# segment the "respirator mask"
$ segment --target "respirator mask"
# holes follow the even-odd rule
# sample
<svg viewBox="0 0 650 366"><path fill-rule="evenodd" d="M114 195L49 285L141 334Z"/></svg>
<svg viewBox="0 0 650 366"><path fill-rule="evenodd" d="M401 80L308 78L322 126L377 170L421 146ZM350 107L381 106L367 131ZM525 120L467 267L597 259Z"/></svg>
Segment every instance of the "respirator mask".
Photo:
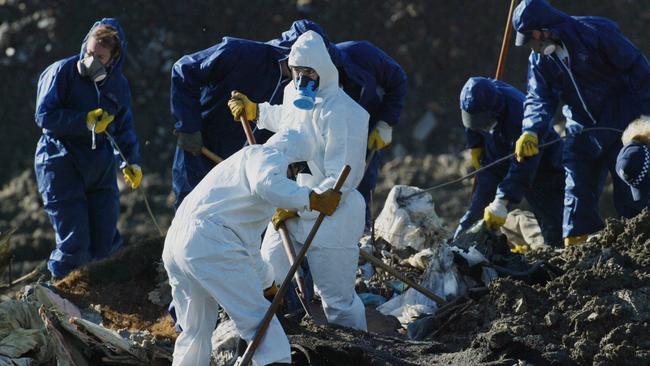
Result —
<svg viewBox="0 0 650 366"><path fill-rule="evenodd" d="M316 94L318 87L318 74L312 68L306 67L291 67L293 82L298 93L293 103L297 108L305 110L311 110L314 106Z"/></svg>
<svg viewBox="0 0 650 366"><path fill-rule="evenodd" d="M548 56L554 53L557 47L557 43L550 38L545 36L543 31L538 39L531 38L528 42L529 47L535 52L543 55Z"/></svg>
<svg viewBox="0 0 650 366"><path fill-rule="evenodd" d="M85 57L81 59L77 62L77 67L78 71L81 76L87 76L96 83L98 83L105 79L107 75L107 71L105 66L98 59L91 55Z"/></svg>

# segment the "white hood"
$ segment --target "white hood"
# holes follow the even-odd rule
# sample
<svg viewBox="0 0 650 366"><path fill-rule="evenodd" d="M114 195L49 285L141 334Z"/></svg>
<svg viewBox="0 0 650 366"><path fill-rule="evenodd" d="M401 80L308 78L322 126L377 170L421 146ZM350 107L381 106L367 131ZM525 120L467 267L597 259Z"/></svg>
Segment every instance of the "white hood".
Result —
<svg viewBox="0 0 650 366"><path fill-rule="evenodd" d="M313 31L308 31L299 37L291 48L288 61L289 66L309 67L315 70L318 74L320 78L317 93L317 97L323 98L335 94L339 86L338 72L330 57L322 37L317 33Z"/></svg>

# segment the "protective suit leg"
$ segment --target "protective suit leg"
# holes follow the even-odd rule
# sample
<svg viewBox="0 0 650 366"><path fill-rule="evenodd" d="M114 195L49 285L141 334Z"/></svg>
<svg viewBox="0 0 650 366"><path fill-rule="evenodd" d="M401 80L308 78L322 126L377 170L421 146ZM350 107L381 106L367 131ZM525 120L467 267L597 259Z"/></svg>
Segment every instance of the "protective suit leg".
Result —
<svg viewBox="0 0 650 366"><path fill-rule="evenodd" d="M72 158L59 150L53 145L49 143L43 143L43 136L37 148L35 164L36 179L45 208L55 232L56 248L52 251L48 263L48 268L55 277L63 277L77 267L89 261L90 257L90 240L88 208L82 177L75 167Z"/></svg>
<svg viewBox="0 0 650 366"><path fill-rule="evenodd" d="M564 186L563 177L559 175L554 178L544 178L551 180L542 184L537 184L527 191L525 196L539 224L544 240L546 244L554 247L562 247L562 218L563 208Z"/></svg>
<svg viewBox="0 0 650 366"><path fill-rule="evenodd" d="M106 170L99 189L94 190L87 194L89 222L90 228L90 238L91 242L90 249L91 259L101 259L107 257L121 247L123 241L117 227L117 223L119 215L119 194L116 184L116 170L112 167Z"/></svg>
<svg viewBox="0 0 650 366"><path fill-rule="evenodd" d="M210 337L216 321L217 306L210 306L219 303L232 319L241 337L250 343L270 303L262 296L263 289L254 267L253 259L238 237L226 227L207 221L194 220L178 225L173 225L165 241L165 248L163 252L163 261L170 278L170 283L175 288L173 295L178 321L186 335L178 340L174 354L174 365L208 365L203 362L205 356L209 361ZM290 362L290 348L288 340L278 320L274 317L253 359L254 365L264 365L274 362ZM194 311L198 311L199 317L204 317L197 321ZM215 302L205 300L206 296L212 298ZM191 304L197 300L196 306ZM214 315L205 315L209 312Z"/></svg>
<svg viewBox="0 0 650 366"><path fill-rule="evenodd" d="M563 157L563 163L565 170L565 185L563 227L563 237L570 237L594 233L604 227L604 223L599 213L598 201L603 189L607 173L607 160L603 158L598 148L594 147L594 143L586 133L567 138L564 144Z"/></svg>
<svg viewBox="0 0 650 366"><path fill-rule="evenodd" d="M367 330L365 314L365 307L355 291L355 277L359 252L358 246L347 248L322 248L314 243L310 248L307 255L314 283L323 303L323 309L327 318L328 322L361 330ZM273 269L274 280L278 283L282 283L290 267L280 236L269 224L262 246L262 258L270 264ZM297 253L302 249L302 245L292 234L292 238Z"/></svg>
<svg viewBox="0 0 650 366"><path fill-rule="evenodd" d="M380 166L381 158L383 154L380 150L375 152L373 159L370 162L365 174L359 185L357 189L362 195L364 199L366 204L365 227L370 229L372 217L370 210L370 202L371 192L373 192L375 188L377 183L379 170Z"/></svg>

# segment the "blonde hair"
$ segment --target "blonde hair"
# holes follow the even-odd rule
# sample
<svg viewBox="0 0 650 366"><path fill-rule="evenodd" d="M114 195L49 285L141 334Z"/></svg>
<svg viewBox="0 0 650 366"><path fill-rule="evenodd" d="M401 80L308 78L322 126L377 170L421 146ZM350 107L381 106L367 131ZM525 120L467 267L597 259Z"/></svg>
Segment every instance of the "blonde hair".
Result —
<svg viewBox="0 0 650 366"><path fill-rule="evenodd" d="M631 142L635 142L644 144L650 147L650 116L641 116L641 117L630 123L623 133L622 137L622 141L625 146Z"/></svg>
<svg viewBox="0 0 650 366"><path fill-rule="evenodd" d="M101 24L94 29L92 36L96 41L98 45L99 44L111 50L111 57L115 57L120 51L120 45L121 47L118 30L112 26L105 24Z"/></svg>

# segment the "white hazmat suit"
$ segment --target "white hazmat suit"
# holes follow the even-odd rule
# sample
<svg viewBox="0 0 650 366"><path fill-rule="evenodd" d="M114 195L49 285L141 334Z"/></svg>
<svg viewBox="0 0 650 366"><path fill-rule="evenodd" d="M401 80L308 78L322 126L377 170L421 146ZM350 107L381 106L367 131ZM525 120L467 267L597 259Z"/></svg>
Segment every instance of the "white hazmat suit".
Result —
<svg viewBox="0 0 650 366"><path fill-rule="evenodd" d="M166 237L163 253L163 262L168 275L178 322L183 330L175 344L173 365L208 366L211 353L211 336L216 324L219 304L229 314L242 338L250 342L270 304L263 296L263 289L270 284L265 277L259 252L260 238L276 207L305 211L309 206L311 188L299 186L286 177L288 163L311 158L313 149L309 141L295 131L286 131L272 137L266 144L246 147L213 168L185 199L176 213ZM291 358L289 342L278 320L274 317L253 359L254 365L263 365L274 362L290 362Z"/></svg>
<svg viewBox="0 0 650 366"><path fill-rule="evenodd" d="M358 258L358 242L363 233L365 213L365 203L361 195L356 189L364 174L369 114L339 87L338 73L320 36L311 30L299 37L291 49L288 62L290 66L310 67L318 73L319 81L314 108L310 110L298 109L292 102L298 94L293 82L284 88L284 105L260 104L258 126L275 132L287 129L297 129L306 134L313 136L316 151L313 159L307 161L311 175L299 174L297 180L298 184L309 187L319 193L334 186L337 176L345 165L350 165L351 171L343 187L341 204L335 213L324 221L313 241L307 256L317 290L322 299L324 311L329 322L366 331L365 307L355 292L355 276ZM262 257L273 266L275 280L281 283L290 268L279 234L269 225L262 246ZM299 212L300 218L287 220L287 227L299 251L318 215L314 212Z"/></svg>

